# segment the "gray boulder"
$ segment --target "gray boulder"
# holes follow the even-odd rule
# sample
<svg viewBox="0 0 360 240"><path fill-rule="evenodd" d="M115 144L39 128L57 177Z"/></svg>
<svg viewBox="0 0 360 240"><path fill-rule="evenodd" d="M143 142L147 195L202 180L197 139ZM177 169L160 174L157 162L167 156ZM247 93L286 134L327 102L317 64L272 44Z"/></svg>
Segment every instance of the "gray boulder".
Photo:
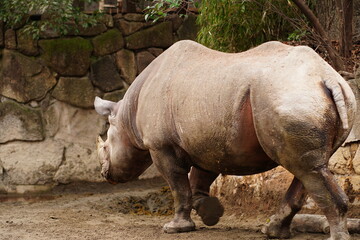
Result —
<svg viewBox="0 0 360 240"><path fill-rule="evenodd" d="M117 68L116 67L114 60L112 56L109 55L102 58L95 62L91 65L91 74L90 76L92 81L94 85L100 89L105 92L109 92L115 90L123 88L123 82L119 72Z"/></svg>
<svg viewBox="0 0 360 240"><path fill-rule="evenodd" d="M136 58L138 69L138 74L140 74L155 58L156 57L149 52L147 51L142 51L136 54Z"/></svg>
<svg viewBox="0 0 360 240"><path fill-rule="evenodd" d="M145 24L141 22L130 22L123 19L121 19L117 22L117 26L125 36L127 36L138 31L139 30L144 27Z"/></svg>
<svg viewBox="0 0 360 240"><path fill-rule="evenodd" d="M55 139L63 141L63 142L80 144L89 148L95 148L95 141L97 136L101 134L105 131L106 119L99 115L92 108L91 110L85 109L80 109L63 102L55 101L48 108L44 109L44 117L46 137Z"/></svg>
<svg viewBox="0 0 360 240"><path fill-rule="evenodd" d="M39 54L39 52L37 44L37 40L35 40L32 36L28 34L23 32L22 30L18 30L17 33L17 49L22 53L26 55L33 56L35 56Z"/></svg>
<svg viewBox="0 0 360 240"><path fill-rule="evenodd" d="M16 34L15 30L11 29L9 29L5 31L5 48L14 50L15 48L16 50Z"/></svg>
<svg viewBox="0 0 360 240"><path fill-rule="evenodd" d="M135 54L131 51L124 49L120 51L119 51L114 55L115 59L116 66L117 66L121 73L121 75L124 79L129 85L135 80L137 73L137 69L135 57Z"/></svg>
<svg viewBox="0 0 360 240"><path fill-rule="evenodd" d="M95 25L87 28L83 28L81 27L80 26L78 35L81 36L86 36L86 37L99 35L100 34L106 31L107 29L106 25L103 23L99 23Z"/></svg>
<svg viewBox="0 0 360 240"><path fill-rule="evenodd" d="M50 89L57 83L53 73L46 67L42 66L39 62L32 58L23 55L14 51L4 49L2 61L2 70L0 73L0 94L4 96L15 100L19 102L28 102L35 99L42 99Z"/></svg>
<svg viewBox="0 0 360 240"><path fill-rule="evenodd" d="M194 14L190 14L188 15L187 15L182 25L181 25L177 31L177 33L179 40L184 40L186 39L195 40L197 36L197 34L199 30L197 25L196 24L196 17Z"/></svg>
<svg viewBox="0 0 360 240"><path fill-rule="evenodd" d="M143 14L132 13L128 13L126 14L122 17L125 17L123 18L129 21L132 21L143 22L145 19Z"/></svg>
<svg viewBox="0 0 360 240"><path fill-rule="evenodd" d="M99 182L104 181L100 173L101 171L99 162L97 158L97 153L98 152L94 151L95 147L90 148L77 144L71 144L65 148L63 161L61 165L56 172L54 176L54 181L57 183L66 184L72 182L86 181L89 182Z"/></svg>
<svg viewBox="0 0 360 240"><path fill-rule="evenodd" d="M25 185L46 184L53 183L53 178L62 161L64 148L60 143L50 139L42 142L12 142L5 145L1 146L0 159L0 164L3 169L3 173L0 177L0 182L2 181L4 185Z"/></svg>
<svg viewBox="0 0 360 240"><path fill-rule="evenodd" d="M17 140L30 141L38 141L44 139L42 120L40 109L36 109L25 106L12 101L6 101L1 103L0 104L0 144L8 142Z"/></svg>

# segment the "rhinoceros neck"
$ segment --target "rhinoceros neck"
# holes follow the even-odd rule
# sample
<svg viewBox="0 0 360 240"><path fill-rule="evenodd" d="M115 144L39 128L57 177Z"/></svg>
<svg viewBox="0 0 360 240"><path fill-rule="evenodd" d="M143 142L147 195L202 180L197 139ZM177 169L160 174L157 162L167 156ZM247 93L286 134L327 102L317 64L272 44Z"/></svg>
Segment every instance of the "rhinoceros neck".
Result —
<svg viewBox="0 0 360 240"><path fill-rule="evenodd" d="M140 78L135 81L128 90L124 97L121 112L121 120L126 131L129 136L131 141L135 147L140 149L145 150L144 144L142 140L141 135L136 125L136 115L138 107L138 103L139 93L143 84L145 79Z"/></svg>

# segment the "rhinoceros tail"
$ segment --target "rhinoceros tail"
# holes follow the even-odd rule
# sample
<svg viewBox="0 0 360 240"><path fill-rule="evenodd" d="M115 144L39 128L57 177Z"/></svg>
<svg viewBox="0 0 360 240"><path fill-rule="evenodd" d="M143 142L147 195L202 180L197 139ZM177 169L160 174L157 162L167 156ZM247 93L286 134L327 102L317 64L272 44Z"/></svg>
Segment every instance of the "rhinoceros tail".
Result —
<svg viewBox="0 0 360 240"><path fill-rule="evenodd" d="M340 83L335 79L326 79L325 78L324 83L327 88L331 93L337 109L339 115L342 123L343 129L348 129L349 127L349 123L348 114L345 101L345 97L343 93L343 89Z"/></svg>

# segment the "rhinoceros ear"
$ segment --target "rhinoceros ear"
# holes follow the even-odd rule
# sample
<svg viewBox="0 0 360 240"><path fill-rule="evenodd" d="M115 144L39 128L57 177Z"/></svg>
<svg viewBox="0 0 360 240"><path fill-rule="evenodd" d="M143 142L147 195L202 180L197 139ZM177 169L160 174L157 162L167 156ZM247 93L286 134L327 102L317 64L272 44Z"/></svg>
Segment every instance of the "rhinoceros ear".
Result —
<svg viewBox="0 0 360 240"><path fill-rule="evenodd" d="M96 96L95 98L94 105L96 112L100 114L101 115L111 115L114 110L116 103L111 101L101 99L101 98Z"/></svg>

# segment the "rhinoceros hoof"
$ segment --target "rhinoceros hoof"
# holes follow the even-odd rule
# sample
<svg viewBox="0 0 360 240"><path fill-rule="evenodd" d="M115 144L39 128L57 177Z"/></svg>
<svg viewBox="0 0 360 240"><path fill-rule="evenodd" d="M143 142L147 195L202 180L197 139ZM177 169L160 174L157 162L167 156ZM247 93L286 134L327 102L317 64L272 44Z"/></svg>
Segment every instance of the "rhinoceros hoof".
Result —
<svg viewBox="0 0 360 240"><path fill-rule="evenodd" d="M214 197L208 197L201 199L198 205L197 209L197 213L201 218L204 224L208 226L212 226L218 223L220 218L223 214L224 213L224 209L220 202L219 202L218 198Z"/></svg>
<svg viewBox="0 0 360 240"><path fill-rule="evenodd" d="M275 218L275 216L273 216L269 219L271 220L268 224L263 227L262 232L266 234L268 237L269 238L274 238L287 239L291 237L291 235L290 228L288 227L282 226L281 222L280 220Z"/></svg>
<svg viewBox="0 0 360 240"><path fill-rule="evenodd" d="M195 224L191 219L190 221L184 220L180 220L174 221L174 220L164 225L163 230L166 233L170 233L168 234L175 233L185 232L194 231L195 229Z"/></svg>
<svg viewBox="0 0 360 240"><path fill-rule="evenodd" d="M272 239L274 238L279 239L277 238L283 239L287 239L291 237L291 234L289 230L285 229L272 229L266 228L265 232L268 237L268 238Z"/></svg>
<svg viewBox="0 0 360 240"><path fill-rule="evenodd" d="M333 236L332 236L326 240L349 240L351 239L349 234L344 232L338 232Z"/></svg>

